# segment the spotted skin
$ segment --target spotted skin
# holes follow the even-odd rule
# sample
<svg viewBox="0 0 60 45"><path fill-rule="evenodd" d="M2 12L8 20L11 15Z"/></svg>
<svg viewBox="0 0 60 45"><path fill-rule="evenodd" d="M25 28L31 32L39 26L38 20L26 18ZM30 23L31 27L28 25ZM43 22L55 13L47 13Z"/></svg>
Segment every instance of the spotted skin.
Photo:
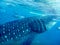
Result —
<svg viewBox="0 0 60 45"><path fill-rule="evenodd" d="M4 24L0 26L0 43L2 43L10 40L14 40L18 38L22 37L30 32L30 28L28 27L27 23L26 23L23 21L16 20L16 21L9 22ZM22 22L22 23L21 24L21 22Z"/></svg>
<svg viewBox="0 0 60 45"><path fill-rule="evenodd" d="M7 22L7 23L0 25L0 44L3 45L5 43L10 41L12 42L14 40L14 41L17 40L17 41L20 40L20 42L19 43L21 42L23 43L26 44L26 41L30 42L29 44L31 43L31 41L34 40L32 39L33 37L31 35L33 35L34 36L35 34L37 34L37 33L41 33L46 31L46 27L43 20L38 18L34 18L35 17L25 18L21 20L15 20L15 21ZM29 41L28 40L31 37L31 40ZM21 40L22 38L24 41ZM24 40L26 38L26 40ZM29 37L29 38L26 37ZM10 44L13 45L13 44ZM27 36L27 35L29 35ZM25 42L24 41L25 41ZM17 45L18 45L18 44ZM19 45L20 45L20 44Z"/></svg>

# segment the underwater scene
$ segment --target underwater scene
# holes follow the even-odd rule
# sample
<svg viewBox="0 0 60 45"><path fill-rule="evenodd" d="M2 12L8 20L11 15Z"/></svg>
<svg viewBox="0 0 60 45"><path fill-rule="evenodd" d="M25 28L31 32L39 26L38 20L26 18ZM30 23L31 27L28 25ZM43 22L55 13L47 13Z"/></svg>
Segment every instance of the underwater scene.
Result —
<svg viewBox="0 0 60 45"><path fill-rule="evenodd" d="M60 45L60 0L0 0L0 45Z"/></svg>

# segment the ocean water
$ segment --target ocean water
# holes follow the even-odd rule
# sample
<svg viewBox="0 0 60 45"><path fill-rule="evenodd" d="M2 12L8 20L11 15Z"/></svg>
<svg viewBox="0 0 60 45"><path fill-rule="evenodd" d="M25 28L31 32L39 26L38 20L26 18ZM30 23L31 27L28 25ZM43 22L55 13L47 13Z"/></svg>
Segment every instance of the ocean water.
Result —
<svg viewBox="0 0 60 45"><path fill-rule="evenodd" d="M53 3L54 4L57 5L53 2L55 1L51 2L47 0L43 1L44 0L0 0L0 45L60 45L60 35L59 37L60 33L60 17L58 12L60 11L55 7L54 7ZM52 2L53 4L51 4Z"/></svg>

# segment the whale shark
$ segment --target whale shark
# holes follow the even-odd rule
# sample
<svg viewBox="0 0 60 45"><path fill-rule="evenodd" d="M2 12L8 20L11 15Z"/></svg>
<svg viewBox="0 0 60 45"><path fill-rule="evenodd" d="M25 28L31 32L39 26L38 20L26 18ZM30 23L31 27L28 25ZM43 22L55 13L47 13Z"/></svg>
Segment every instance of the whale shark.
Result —
<svg viewBox="0 0 60 45"><path fill-rule="evenodd" d="M36 34L42 33L46 31L47 31L46 26L49 22L51 22L54 17L55 16L45 16L45 19L44 17L40 18L39 16L37 17L30 17L24 18L20 20L16 20L2 24L1 26L0 24L0 45L30 45ZM49 18L49 19L48 20L48 18Z"/></svg>

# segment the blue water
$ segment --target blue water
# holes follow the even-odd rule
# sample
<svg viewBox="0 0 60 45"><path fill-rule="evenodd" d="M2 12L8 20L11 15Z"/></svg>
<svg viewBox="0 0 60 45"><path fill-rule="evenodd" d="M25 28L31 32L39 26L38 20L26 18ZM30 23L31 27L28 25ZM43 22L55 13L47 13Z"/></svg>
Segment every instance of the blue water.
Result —
<svg viewBox="0 0 60 45"><path fill-rule="evenodd" d="M58 28L60 25L60 21L56 21L58 22L48 31L47 31L44 33L36 35L36 37L33 42L37 43L35 42L40 43L43 45L60 45L60 35L59 37L60 33L60 30Z"/></svg>
<svg viewBox="0 0 60 45"><path fill-rule="evenodd" d="M53 15L56 15L56 13L55 10L51 7L49 5L48 6L46 6L48 3L46 1L44 2L44 1L37 1L37 3L39 2L42 2L42 4L43 6L40 6L36 4L36 5L31 4L30 6L29 3L28 4L24 4L25 2L24 3L17 3L17 1L14 2L13 0L9 2L8 0L5 1L5 0L2 0L0 1L0 25L8 22L11 22L11 21L19 20L19 19L22 20L23 18L34 17L34 16L40 16L40 17L45 16L45 15L48 16L48 15L52 15L53 14ZM35 35L34 39L32 39L32 42L31 45L35 45L33 43L40 43L41 45L60 45L60 29L57 28L60 27L60 21L58 21L58 19L57 19L57 21L55 21L57 23L49 29L49 28L47 28L48 31L45 32L40 34L37 34ZM35 0L36 3L36 0ZM58 18L58 17L56 16ZM35 3L34 4L35 4ZM45 5L46 4L46 5ZM49 25L48 25L49 26ZM51 25L50 25L51 26ZM39 45L39 44L38 45Z"/></svg>

